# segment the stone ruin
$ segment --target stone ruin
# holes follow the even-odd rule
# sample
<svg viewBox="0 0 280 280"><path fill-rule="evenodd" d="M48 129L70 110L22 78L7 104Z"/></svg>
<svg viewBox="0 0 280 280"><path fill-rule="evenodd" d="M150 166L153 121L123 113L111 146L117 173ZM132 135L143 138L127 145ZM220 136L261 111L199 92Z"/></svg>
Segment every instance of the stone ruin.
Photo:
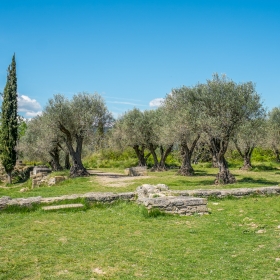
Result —
<svg viewBox="0 0 280 280"><path fill-rule="evenodd" d="M208 214L207 206L207 202L206 198L191 197L195 195L206 197L213 196L221 198L228 196L241 197L253 195L280 195L280 188L279 186L244 189L211 190L190 190L180 191L170 190L165 184L159 184L155 186L146 184L138 187L136 192L120 193L93 193L79 194L65 195L57 197L50 197L44 198L40 197L18 198L13 198L6 196L0 197L0 211L11 205L30 207L34 204L46 204L65 201L66 200L75 200L78 198L83 198L90 202L107 203L111 203L118 200L133 201L137 200L138 203L144 205L150 210L154 208L158 209L161 211L173 214L185 215L200 214Z"/></svg>
<svg viewBox="0 0 280 280"><path fill-rule="evenodd" d="M65 180L66 178L63 176L56 176L51 178L50 179L48 175L52 172L48 167L44 166L36 166L30 173L30 177L32 180L32 188L35 188L40 186L41 185L45 184L50 186L58 183Z"/></svg>
<svg viewBox="0 0 280 280"><path fill-rule="evenodd" d="M208 213L207 205L207 201L205 198L201 198L186 196L176 196L171 192L167 186L163 184L159 184L155 186L147 184L138 187L136 190L138 197L137 202L145 206L149 210L153 209L157 209L163 212L172 214L187 215L200 214L200 215Z"/></svg>
<svg viewBox="0 0 280 280"><path fill-rule="evenodd" d="M17 160L16 164L12 173L12 179L17 178L17 180L24 181L28 179L29 178L29 174L33 167L27 166L21 161ZM7 175L4 168L2 164L0 164L0 181L2 182L6 182L7 180Z"/></svg>
<svg viewBox="0 0 280 280"><path fill-rule="evenodd" d="M125 170L125 175L130 176L146 176L148 175L147 171L147 167L145 166L137 166L139 167L135 167L127 168Z"/></svg>

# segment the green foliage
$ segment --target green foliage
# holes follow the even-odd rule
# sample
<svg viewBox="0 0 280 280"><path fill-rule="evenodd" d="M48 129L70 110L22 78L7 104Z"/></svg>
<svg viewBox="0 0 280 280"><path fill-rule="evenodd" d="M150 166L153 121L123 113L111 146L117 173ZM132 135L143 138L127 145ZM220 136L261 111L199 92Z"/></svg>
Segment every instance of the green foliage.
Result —
<svg viewBox="0 0 280 280"><path fill-rule="evenodd" d="M275 160L274 154L273 154L272 150L268 149L265 149L261 147L256 147L253 152L252 156L252 160L258 162L270 162L274 160Z"/></svg>
<svg viewBox="0 0 280 280"><path fill-rule="evenodd" d="M154 208L149 210L145 207L144 206L140 206L140 211L142 215L146 218L155 218L165 216L171 216L166 213L159 210L160 209Z"/></svg>
<svg viewBox="0 0 280 280"><path fill-rule="evenodd" d="M108 149L103 149L99 152L86 157L83 159L84 165L87 168L128 168L133 166L137 166L138 162L138 160L132 148L128 147L124 151Z"/></svg>
<svg viewBox="0 0 280 280"><path fill-rule="evenodd" d="M13 170L12 175L12 180L13 178L12 182L14 183L17 183L24 182L28 180L30 176L30 171L33 169L30 167L26 167L22 170L18 170L18 169Z"/></svg>
<svg viewBox="0 0 280 280"><path fill-rule="evenodd" d="M16 152L15 148L17 143L18 137L18 126L17 103L17 84L16 67L15 54L12 59L12 63L8 68L7 80L6 85L4 89L2 106L1 119L1 133L0 137L1 159L2 163L8 176L11 183L11 171L13 170L16 163Z"/></svg>

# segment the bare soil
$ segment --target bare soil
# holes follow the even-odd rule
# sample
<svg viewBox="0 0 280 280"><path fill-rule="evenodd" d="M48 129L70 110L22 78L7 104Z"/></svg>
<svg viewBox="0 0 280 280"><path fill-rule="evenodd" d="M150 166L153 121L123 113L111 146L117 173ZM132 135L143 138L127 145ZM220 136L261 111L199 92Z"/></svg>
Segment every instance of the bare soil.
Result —
<svg viewBox="0 0 280 280"><path fill-rule="evenodd" d="M100 184L105 185L109 187L124 187L130 184L131 181L133 181L146 178L151 178L151 176L128 176L123 174L117 173L105 172L94 170L88 170L88 172L92 175L96 175L97 180Z"/></svg>

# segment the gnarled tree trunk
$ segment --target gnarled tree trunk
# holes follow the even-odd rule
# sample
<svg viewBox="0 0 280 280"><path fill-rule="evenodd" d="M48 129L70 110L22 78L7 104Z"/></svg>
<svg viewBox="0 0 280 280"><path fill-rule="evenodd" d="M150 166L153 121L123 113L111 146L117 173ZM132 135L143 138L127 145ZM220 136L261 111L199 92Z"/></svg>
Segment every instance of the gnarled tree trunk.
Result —
<svg viewBox="0 0 280 280"><path fill-rule="evenodd" d="M70 161L69 152L68 152L65 154L64 167L66 170L70 170L71 166Z"/></svg>
<svg viewBox="0 0 280 280"><path fill-rule="evenodd" d="M157 157L156 152L157 147L155 145L151 144L150 143L148 147L151 153L153 158L154 164L152 168L152 171L154 171L158 170L159 166L159 162Z"/></svg>
<svg viewBox="0 0 280 280"><path fill-rule="evenodd" d="M239 169L244 170L248 170L252 169L251 158L253 151L255 147L253 144L251 147L247 146L244 151L244 154L242 151L237 142L238 141L234 141L235 145L236 148L239 154L243 159L243 166Z"/></svg>
<svg viewBox="0 0 280 280"><path fill-rule="evenodd" d="M138 160L138 165L141 166L146 166L146 159L144 153L145 148L144 145L141 145L141 147L138 145L134 145L133 148L137 156Z"/></svg>
<svg viewBox="0 0 280 280"><path fill-rule="evenodd" d="M218 162L216 156L216 155L213 150L211 145L210 144L209 149L211 153L212 159L212 167L214 168L218 168L219 167Z"/></svg>
<svg viewBox="0 0 280 280"><path fill-rule="evenodd" d="M160 151L161 157L159 165L160 170L166 170L166 166L165 163L168 156L172 151L173 147L173 144L169 145L166 149L165 151L161 145L160 147Z"/></svg>
<svg viewBox="0 0 280 280"><path fill-rule="evenodd" d="M191 162L191 158L196 145L200 137L200 135L198 135L193 142L191 146L191 148L189 148L187 143L184 140L181 144L181 148L182 162L180 170L179 169L178 174L185 176L190 176L194 175L194 170L192 167Z"/></svg>
<svg viewBox="0 0 280 280"><path fill-rule="evenodd" d="M82 151L83 137L80 135L75 135L76 147L75 151L73 147L72 138L70 133L61 123L59 127L66 137L66 144L70 155L72 160L72 164L70 170L70 177L88 176L89 174L83 165L81 158Z"/></svg>
<svg viewBox="0 0 280 280"><path fill-rule="evenodd" d="M153 157L154 162L154 166L152 167L151 171L164 171L167 169L165 165L166 160L168 155L171 153L173 147L173 143L172 145L170 145L165 149L164 150L163 146L158 147L160 148L160 157L159 161L156 152L156 148L154 145L150 145L149 148Z"/></svg>
<svg viewBox="0 0 280 280"><path fill-rule="evenodd" d="M229 137L225 140L221 140L218 138L214 138L214 137L210 139L211 149L212 147L213 154L217 160L218 166L219 168L219 172L216 177L215 184L228 184L235 183L236 181L235 177L230 173L227 162L224 156L226 152L228 145L229 141Z"/></svg>
<svg viewBox="0 0 280 280"><path fill-rule="evenodd" d="M59 150L58 147L56 147L51 151L49 153L52 158L52 159L49 163L51 167L52 171L59 171L63 169L61 165L60 164Z"/></svg>

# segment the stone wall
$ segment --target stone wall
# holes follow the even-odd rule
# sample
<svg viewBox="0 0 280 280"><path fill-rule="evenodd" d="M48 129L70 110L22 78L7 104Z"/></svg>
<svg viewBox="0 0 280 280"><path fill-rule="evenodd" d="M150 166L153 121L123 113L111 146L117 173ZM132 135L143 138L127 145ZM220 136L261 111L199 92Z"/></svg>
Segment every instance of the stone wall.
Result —
<svg viewBox="0 0 280 280"><path fill-rule="evenodd" d="M215 196L220 198L228 196L242 197L256 194L257 195L280 195L280 186L269 187L265 187L246 189L207 190L191 190L179 191L169 190L167 186L162 184L156 185L158 186L143 185L137 188L137 192L117 193L91 193L67 195L56 197L43 198L41 197L19 198L13 199L7 196L1 197L0 200L0 211L10 205L27 206L34 204L38 204L42 203L47 204L67 200L73 200L79 198L84 198L89 201L93 202L110 203L119 200L136 200L137 198L138 203L142 204L149 209L156 208L169 213L176 213L182 215L189 215L195 213L200 213L198 214L206 213L206 198L210 196Z"/></svg>
<svg viewBox="0 0 280 280"><path fill-rule="evenodd" d="M58 197L54 197L44 198L40 197L21 198L17 198L13 199L7 196L1 197L0 200L0 210L4 209L8 206L15 205L20 206L24 206L28 207L32 205L33 204L40 204L42 203L47 204L61 201L70 200L74 200L78 198L84 198L87 200L92 202L109 203L119 200L134 200L135 198L135 194L134 192L131 192L127 193L122 193L118 194L110 193L92 193L80 194L66 195Z"/></svg>
<svg viewBox="0 0 280 280"><path fill-rule="evenodd" d="M30 174L30 178L32 179L32 188L40 187L40 185L46 185L51 186L63 181L68 178L64 176L55 176L50 178L49 175L52 171L48 167L42 166L36 166Z"/></svg>
<svg viewBox="0 0 280 280"><path fill-rule="evenodd" d="M13 183L14 181L18 182L27 180L29 177L30 171L34 168L31 166L27 166L20 161L17 161L13 171L12 174ZM4 168L2 164L0 164L0 181L5 182L7 181L7 175Z"/></svg>
<svg viewBox="0 0 280 280"><path fill-rule="evenodd" d="M172 191L170 192L174 195L186 196L205 197L211 197L209 196L221 198L230 196L237 197L241 197L253 195L279 195L280 193L280 187L278 186L273 186L272 187L268 187L246 188L227 189L203 190L188 190L176 191Z"/></svg>

